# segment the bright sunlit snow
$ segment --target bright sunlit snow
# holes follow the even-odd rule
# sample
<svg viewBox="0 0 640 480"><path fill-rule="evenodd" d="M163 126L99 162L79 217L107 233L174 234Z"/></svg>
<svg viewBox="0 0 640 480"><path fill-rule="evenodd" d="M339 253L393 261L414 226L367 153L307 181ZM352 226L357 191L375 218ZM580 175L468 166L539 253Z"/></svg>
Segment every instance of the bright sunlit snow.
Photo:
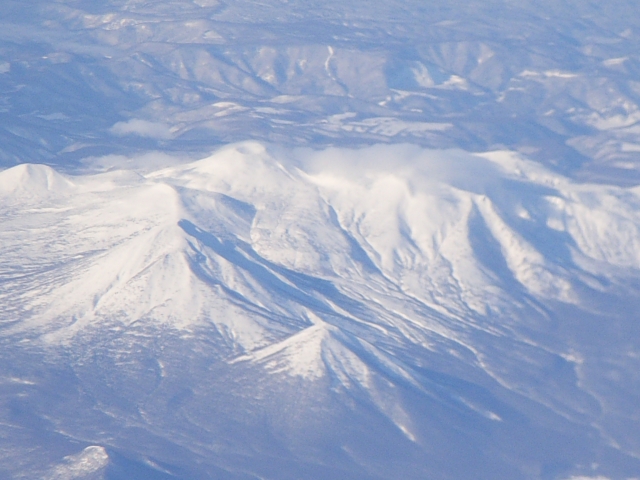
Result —
<svg viewBox="0 0 640 480"><path fill-rule="evenodd" d="M640 157L640 14L631 0L602 3L573 0L360 1L238 0L3 0L0 15L0 478L62 480L464 480L636 480L640 475Z"/></svg>
<svg viewBox="0 0 640 480"><path fill-rule="evenodd" d="M249 142L227 146L207 158L142 174L130 169L83 175L65 175L43 165L21 165L0 172L2 206L3 338L70 357L70 366L80 381L77 401L90 401L89 413L55 417L65 435L111 445L110 434L88 433L82 415L109 415L109 423L133 422L200 456L202 447L224 458L236 435L214 433L234 425L231 419L204 420L212 403L224 402L223 410L247 403L239 412L250 431L272 436L251 417L264 414L292 439L283 444L296 457L323 464L313 451L295 453L298 448L318 448L317 442L341 442L363 451L357 459L344 457L339 470L366 469L377 461L366 436L344 437L334 409L355 409L354 400L377 414L350 422L348 429L375 428L383 444L395 434L407 439L415 461L400 460L404 474L417 479L431 471L433 432L466 442L483 431L483 447L466 460L487 469L487 477L521 469L493 456L496 448L525 463L528 453L514 448L512 437L536 435L555 445L553 454L577 463L604 452L633 466L637 407L620 411L615 404L625 397L623 386L612 388L608 363L614 358L619 371L634 371L640 359L630 342L640 266L640 189L576 183L517 154L501 151L475 155L456 150L427 150L407 145L325 150L289 149ZM188 418L217 439L192 451L201 436L183 425ZM295 439L315 421L322 421L321 439ZM291 402L291 419L268 406ZM561 438L566 435L581 437L568 451ZM37 388L50 372L30 373ZM442 461L448 468L460 453L450 453ZM560 430L543 428L547 422L564 425ZM248 459L237 462L245 468L258 468Z"/></svg>

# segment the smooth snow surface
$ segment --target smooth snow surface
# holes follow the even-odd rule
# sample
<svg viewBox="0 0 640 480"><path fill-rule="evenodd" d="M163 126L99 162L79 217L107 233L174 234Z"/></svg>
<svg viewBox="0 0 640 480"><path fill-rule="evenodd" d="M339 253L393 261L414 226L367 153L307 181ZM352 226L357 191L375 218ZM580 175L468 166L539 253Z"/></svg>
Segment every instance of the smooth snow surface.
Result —
<svg viewBox="0 0 640 480"><path fill-rule="evenodd" d="M0 385L10 403L0 417L0 466L16 478L228 478L506 478L631 477L640 467L639 381L640 189L575 182L508 150L475 155L459 150L429 150L407 145L344 149L287 149L251 141L226 146L207 158L150 171L132 159L132 169L85 175L63 175L44 165L20 165L0 172L0 296L3 361ZM31 450L29 465L11 460L25 456Z"/></svg>

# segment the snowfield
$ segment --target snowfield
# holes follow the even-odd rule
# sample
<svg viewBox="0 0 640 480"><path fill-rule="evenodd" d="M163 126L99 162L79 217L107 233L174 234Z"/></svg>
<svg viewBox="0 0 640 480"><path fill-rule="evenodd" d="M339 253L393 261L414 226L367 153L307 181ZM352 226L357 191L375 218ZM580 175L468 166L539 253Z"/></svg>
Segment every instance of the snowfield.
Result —
<svg viewBox="0 0 640 480"><path fill-rule="evenodd" d="M23 480L638 480L640 469L640 19L637 1L589 2L582 0L154 0L2 0L0 7L0 479Z"/></svg>
<svg viewBox="0 0 640 480"><path fill-rule="evenodd" d="M356 149L288 149L253 141L226 146L207 158L192 162L163 161L168 165L148 172L148 159L129 158L129 170L102 164L103 173L66 176L45 165L23 164L0 172L1 311L5 384L29 399L18 411L4 410L0 431L18 430L21 436L2 445L6 460L34 448L41 459L19 473L38 471L56 458L48 445L61 437L70 457L51 470L48 478L81 478L90 467L107 478L458 478L473 471L474 478L552 478L596 472L620 477L638 471L640 454L637 394L640 361L637 318L640 280L640 189L575 182L511 151L471 154L460 150L429 150L410 145L378 146Z"/></svg>

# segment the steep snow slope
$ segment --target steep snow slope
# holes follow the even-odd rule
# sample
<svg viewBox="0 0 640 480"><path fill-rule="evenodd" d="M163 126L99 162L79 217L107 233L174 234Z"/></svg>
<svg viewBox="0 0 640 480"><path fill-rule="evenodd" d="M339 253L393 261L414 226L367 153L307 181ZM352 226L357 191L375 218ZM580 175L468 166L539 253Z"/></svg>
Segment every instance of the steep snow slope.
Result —
<svg viewBox="0 0 640 480"><path fill-rule="evenodd" d="M227 146L206 159L149 172L118 170L93 175L67 176L41 165L22 165L0 172L0 307L3 374L1 395L9 401L0 421L1 444L0 459L22 458L27 447L33 451L31 465L1 461L8 476L63 475L84 457L103 478L565 478L578 474L624 478L640 468L638 377L640 358L636 317L640 280L640 189L576 183L508 150L476 155L457 150L433 151L407 145L354 149L292 150L248 142Z"/></svg>

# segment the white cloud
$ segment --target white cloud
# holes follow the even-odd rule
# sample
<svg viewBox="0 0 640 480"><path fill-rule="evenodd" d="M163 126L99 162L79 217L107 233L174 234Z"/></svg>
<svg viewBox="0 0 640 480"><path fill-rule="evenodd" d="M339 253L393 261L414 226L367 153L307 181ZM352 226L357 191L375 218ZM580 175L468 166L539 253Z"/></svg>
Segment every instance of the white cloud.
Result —
<svg viewBox="0 0 640 480"><path fill-rule="evenodd" d="M176 156L158 151L153 151L134 156L114 155L109 155L98 157L88 157L82 160L88 171L104 171L124 169L127 170L132 170L139 173L145 173L172 166L178 165L193 160L186 156Z"/></svg>
<svg viewBox="0 0 640 480"><path fill-rule="evenodd" d="M391 175L404 181L413 188L420 190L429 189L429 185L446 183L465 190L479 192L485 191L486 186L495 182L504 174L499 165L486 158L459 150L426 150L414 145L376 145L359 149L334 148L323 151L316 151L309 149L297 149L296 156L301 169L311 174L335 175L360 182L374 181L383 176Z"/></svg>
<svg viewBox="0 0 640 480"><path fill-rule="evenodd" d="M120 136L131 135L138 135L136 136L158 139L169 139L173 138L173 133L169 125L158 122L152 122L140 119L132 119L125 122L119 122L113 125L110 130L113 134Z"/></svg>

